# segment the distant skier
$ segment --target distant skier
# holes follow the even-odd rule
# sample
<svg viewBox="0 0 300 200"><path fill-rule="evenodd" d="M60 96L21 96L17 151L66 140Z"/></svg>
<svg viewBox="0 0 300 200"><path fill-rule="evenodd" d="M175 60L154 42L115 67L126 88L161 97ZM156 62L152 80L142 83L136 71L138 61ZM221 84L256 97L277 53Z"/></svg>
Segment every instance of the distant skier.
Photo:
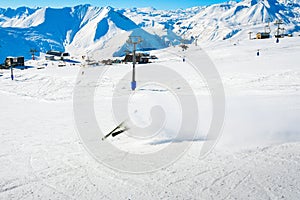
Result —
<svg viewBox="0 0 300 200"><path fill-rule="evenodd" d="M276 41L276 43L279 43L279 38L277 38Z"/></svg>
<svg viewBox="0 0 300 200"><path fill-rule="evenodd" d="M259 48L257 51L257 56L259 56L260 55Z"/></svg>
<svg viewBox="0 0 300 200"><path fill-rule="evenodd" d="M185 57L183 57L183 62L185 62Z"/></svg>

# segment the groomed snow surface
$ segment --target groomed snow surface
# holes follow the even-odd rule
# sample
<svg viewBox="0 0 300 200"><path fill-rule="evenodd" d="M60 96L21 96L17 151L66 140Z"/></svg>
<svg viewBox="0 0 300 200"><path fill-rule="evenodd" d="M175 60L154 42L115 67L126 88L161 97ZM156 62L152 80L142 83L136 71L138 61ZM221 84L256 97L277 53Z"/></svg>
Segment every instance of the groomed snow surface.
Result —
<svg viewBox="0 0 300 200"><path fill-rule="evenodd" d="M299 59L300 44L299 37L281 39L279 44L275 43L275 39L244 41L225 40L202 47L208 54L218 70L224 85L226 98L226 116L222 133L214 149L204 158L198 157L203 140L190 141L184 138L176 142L193 144L189 150L174 163L151 173L134 174L113 170L97 162L86 150L77 132L74 117L72 96L77 76L85 75L80 72L80 65L71 65L67 63L65 67L58 67L59 62L49 61L27 61L27 65L35 67L24 70L14 70L15 80L10 80L10 70L0 70L0 109L1 113L0 134L0 199L256 199L300 199L300 193L300 77ZM109 108L110 95L122 74L131 71L131 64L120 64L111 66L99 66L108 70L99 84L99 89L95 95L95 112L104 131L110 131L115 125L109 113L105 113ZM162 137L158 136L148 141L135 141L124 134L107 141L119 145L122 149L142 152L165 147L168 143L165 137L171 137L172 129ZM189 67L182 60L183 54L178 47L170 49L182 56L169 54L167 50L159 50L152 53L160 58L148 67L157 63L174 68ZM210 96L202 82L184 70L190 76L188 80L200 101ZM172 87L180 90L180 83L169 80ZM153 96L163 93L159 90L148 90ZM211 109L206 109L202 114L210 116ZM189 48L184 54L188 57L193 48ZM43 69L36 69L46 62L47 66ZM139 79L138 70L142 65L137 65L137 82ZM143 96L147 90L136 91ZM124 85L124 89L130 89L129 80L128 85ZM83 71L94 70L86 67ZM255 55L260 48L260 56ZM209 123L208 119L203 122Z"/></svg>

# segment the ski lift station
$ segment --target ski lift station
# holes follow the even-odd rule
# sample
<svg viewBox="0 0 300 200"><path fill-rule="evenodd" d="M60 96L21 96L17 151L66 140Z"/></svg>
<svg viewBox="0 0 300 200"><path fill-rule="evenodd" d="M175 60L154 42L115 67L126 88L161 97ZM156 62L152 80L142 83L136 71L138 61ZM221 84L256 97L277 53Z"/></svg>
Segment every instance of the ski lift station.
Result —
<svg viewBox="0 0 300 200"><path fill-rule="evenodd" d="M17 66L24 66L24 57L22 56L18 57L7 57L5 61L5 65L8 66L14 66L12 67Z"/></svg>
<svg viewBox="0 0 300 200"><path fill-rule="evenodd" d="M270 33L266 32L258 32L256 35L256 39L266 39L270 38Z"/></svg>
<svg viewBox="0 0 300 200"><path fill-rule="evenodd" d="M136 62L140 64L145 64L151 62L148 60L155 58L152 56L150 56L150 53L144 52L139 52L141 53L137 53L136 56ZM126 55L124 59L123 62L133 62L133 55L129 53L127 54Z"/></svg>
<svg viewBox="0 0 300 200"><path fill-rule="evenodd" d="M17 57L7 56L3 64L0 64L0 69L10 69L8 68L13 67L15 68L20 67L20 69L24 69L28 68L23 66L25 66L24 57L22 56Z"/></svg>
<svg viewBox="0 0 300 200"><path fill-rule="evenodd" d="M40 57L44 57L47 60L66 60L70 59L70 54L66 52L63 52L51 50L49 51L48 51L45 53L40 53Z"/></svg>

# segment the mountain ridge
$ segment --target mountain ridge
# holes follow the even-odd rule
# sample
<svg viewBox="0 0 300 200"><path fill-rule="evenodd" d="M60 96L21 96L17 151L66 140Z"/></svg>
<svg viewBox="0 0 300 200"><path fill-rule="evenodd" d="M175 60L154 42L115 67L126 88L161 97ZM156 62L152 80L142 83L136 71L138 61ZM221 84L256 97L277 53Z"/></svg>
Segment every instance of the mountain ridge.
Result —
<svg viewBox="0 0 300 200"><path fill-rule="evenodd" d="M14 56L24 55L27 59L30 58L29 49L34 48L42 52L52 49L62 51L69 51L72 55L79 56L84 54L88 54L98 59L114 56L120 56L124 55L125 51L132 50L126 41L130 35L141 36L144 41L137 47L142 50L159 49L178 44L184 39L190 41L196 37L202 42L211 42L224 39L241 39L246 37L249 31L262 31L268 21L274 31L275 27L274 24L275 20L280 19L285 23L284 27L288 33L296 32L300 32L300 6L299 1L261 0L245 0L238 2L233 1L207 6L200 6L187 9L167 10L158 10L152 7L144 8L121 9L108 6L104 7L98 7L87 4L70 7L57 8L43 7L34 8L22 7L14 9L8 8L6 9L0 8L0 59L3 60L8 54ZM19 48L13 47L14 42Z"/></svg>

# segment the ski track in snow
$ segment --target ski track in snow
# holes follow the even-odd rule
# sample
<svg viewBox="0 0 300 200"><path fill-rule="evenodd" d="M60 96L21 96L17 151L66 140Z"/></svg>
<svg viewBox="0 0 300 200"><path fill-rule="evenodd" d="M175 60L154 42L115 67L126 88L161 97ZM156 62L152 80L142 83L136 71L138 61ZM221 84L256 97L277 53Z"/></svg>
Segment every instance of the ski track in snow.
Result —
<svg viewBox="0 0 300 200"><path fill-rule="evenodd" d="M72 104L72 95L79 67L71 67L59 68L54 65L41 70L34 68L26 70L15 70L16 81L11 81L9 71L2 70L0 80L1 111L0 170L0 199L176 199L300 199L300 144L298 140L281 140L277 143L258 145L254 148L231 150L240 141L233 141L230 147L221 145L228 135L224 134L220 141L220 145L204 158L200 159L198 154L201 141L195 141L187 153L175 163L170 166L151 173L141 174L130 174L118 172L105 167L94 160L83 147L74 127ZM225 55L216 56L216 52L225 51L232 48L229 44L223 46L207 48L208 54L212 56L224 82L226 92L231 96L255 95L271 98L276 95L282 98L282 103L288 104L285 99L294 99L290 108L296 111L300 109L299 102L300 74L298 66L299 57L294 57L293 52L299 52L299 47L295 50L294 43L300 43L295 39L286 39L286 45L294 48L284 50L273 47L262 53L275 59L264 58L263 54L260 58L253 57L249 59L247 55L249 48L256 49L257 43L241 42L239 49L233 51L241 51L237 56ZM106 88L114 87L115 80L107 78L101 83L87 83L87 87L94 85ZM161 55L161 64L165 63L171 65L182 60L174 57L168 61L165 52L156 51L157 55ZM112 67L112 73L119 71L125 72L130 69L125 64ZM287 67L280 62L277 66L277 55L284 51ZM239 59L243 61L242 69L234 60ZM268 103L275 109L276 101ZM195 84L196 89L203 88L201 84ZM292 130L299 134L299 127ZM262 43L266 48L269 43ZM243 131L236 134L243 136Z"/></svg>

